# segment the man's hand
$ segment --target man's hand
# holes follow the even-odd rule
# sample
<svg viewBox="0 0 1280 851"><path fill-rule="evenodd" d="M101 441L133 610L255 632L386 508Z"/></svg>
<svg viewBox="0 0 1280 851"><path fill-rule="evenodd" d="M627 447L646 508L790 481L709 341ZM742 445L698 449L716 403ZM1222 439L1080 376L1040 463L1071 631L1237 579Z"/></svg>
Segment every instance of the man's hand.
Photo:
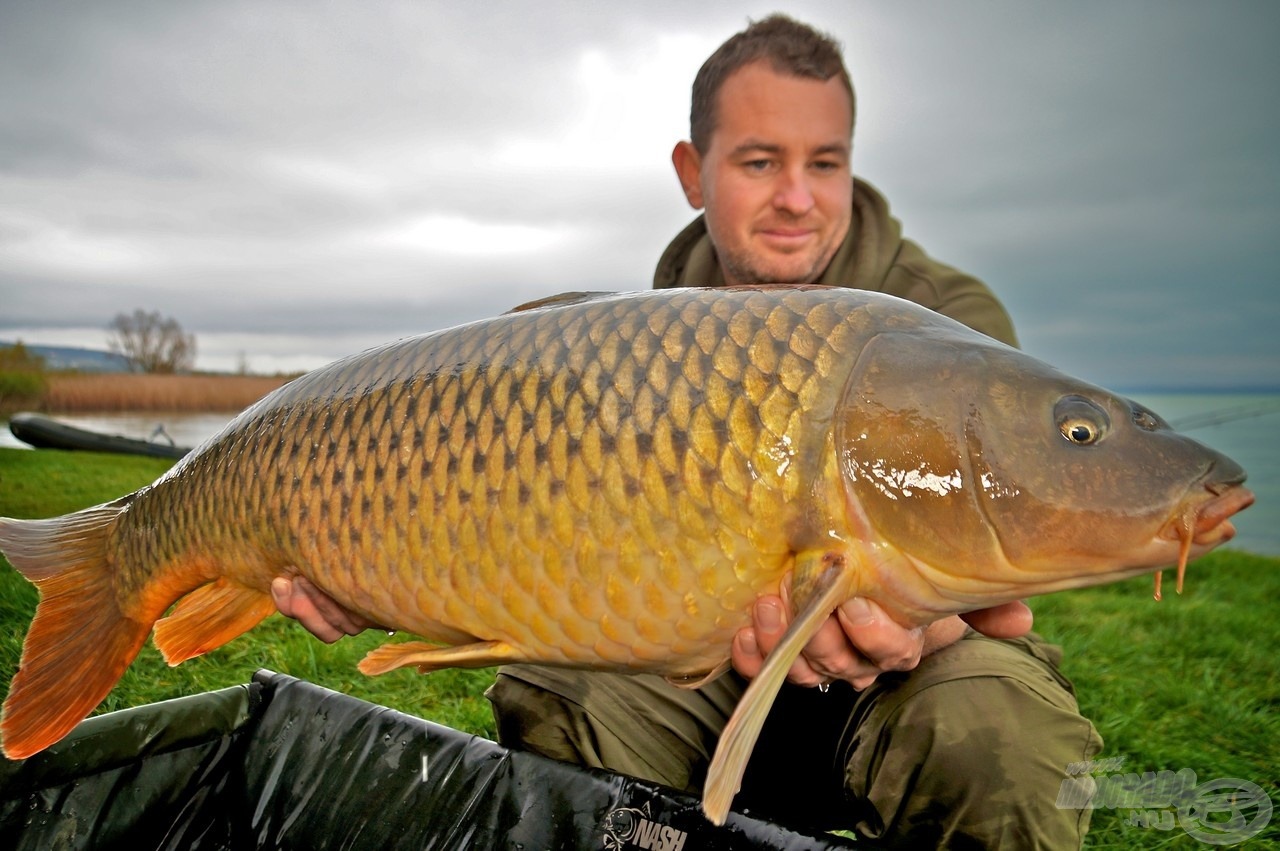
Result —
<svg viewBox="0 0 1280 851"><path fill-rule="evenodd" d="M306 629L325 643L333 643L345 635L355 635L366 629L378 626L361 616L347 610L301 575L276 577L271 583L271 594L280 613L296 620Z"/></svg>
<svg viewBox="0 0 1280 851"><path fill-rule="evenodd" d="M967 624L990 637L1007 638L1023 635L1031 628L1032 614L1024 603L1016 602L938 621L925 627L908 629L897 624L878 605L861 597L847 601L826 621L793 664L787 680L801 686L819 686L837 679L847 681L858 691L871 685L882 672L912 670L920 659L961 639ZM752 612L754 624L737 632L730 651L734 669L750 679L758 675L767 654L775 648L786 631L788 607L781 597L768 596L758 599Z"/></svg>

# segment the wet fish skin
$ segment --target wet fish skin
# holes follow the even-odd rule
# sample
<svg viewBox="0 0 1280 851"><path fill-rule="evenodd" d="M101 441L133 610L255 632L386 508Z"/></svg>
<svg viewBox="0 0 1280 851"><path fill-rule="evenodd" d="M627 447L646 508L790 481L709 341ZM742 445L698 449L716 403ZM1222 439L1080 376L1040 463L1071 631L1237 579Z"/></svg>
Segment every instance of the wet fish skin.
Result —
<svg viewBox="0 0 1280 851"><path fill-rule="evenodd" d="M1243 473L1227 459L1166 430L1116 426L1132 446L1104 463L1124 465L1126 453L1147 462L1153 439L1172 471L1153 494L1128 487L1122 512L1102 499L1086 447L1074 447L1054 468L1088 485L1083 516L1080 491L1043 486L1027 465L1064 440L1054 413L1068 395L1118 413L1126 403L911 304L873 293L815 288L749 290L675 290L559 302L381 347L304 376L255 405L152 485L113 503L49 521L0 520L0 548L43 595L3 716L4 749L12 757L28 756L58 739L102 700L154 626L157 645L173 665L240 635L272 611L268 583L288 565L372 621L453 646L386 644L361 664L365 672L523 661L696 677L721 668L754 600L791 577L798 618L735 714L708 783L709 814L721 820L759 721L808 634L842 599L869 595L906 623L1152 569L1177 557L1179 540L1166 529L1218 504L1212 528L1193 529L1197 553L1221 539L1226 516L1240 507ZM1039 537L1035 527L1069 529L1085 516L1116 528L1101 547L1077 554L1064 534ZM1043 386L1022 396L990 387ZM1227 511L1207 484L1233 495ZM940 492L919 482L959 481Z"/></svg>
<svg viewBox="0 0 1280 851"><path fill-rule="evenodd" d="M150 529L171 528L170 561L193 561L182 552L196 539L207 553L250 547L236 558L238 580L262 588L283 564L293 564L346 606L388 626L456 644L482 634L545 661L638 666L677 676L702 674L725 661L728 638L747 621L746 611L761 587L776 587L803 535L815 541L838 523L844 497L831 478L827 435L808 436L798 411L835 404L841 381L823 379L810 362L789 350L790 334L807 319L825 332L837 319L766 295L745 311L710 293L693 300L656 300L641 310L628 298L509 316L391 346L305 377L231 427L228 434L157 484L166 494L131 507L149 534L121 542L123 564L145 566L157 550ZM163 516L175 504L194 507L188 523L166 525ZM752 357L789 378L772 385ZM215 579L221 572L207 568L190 581ZM809 359L824 352L813 333ZM137 586L146 587L150 571L139 568ZM247 537L266 517L272 528Z"/></svg>

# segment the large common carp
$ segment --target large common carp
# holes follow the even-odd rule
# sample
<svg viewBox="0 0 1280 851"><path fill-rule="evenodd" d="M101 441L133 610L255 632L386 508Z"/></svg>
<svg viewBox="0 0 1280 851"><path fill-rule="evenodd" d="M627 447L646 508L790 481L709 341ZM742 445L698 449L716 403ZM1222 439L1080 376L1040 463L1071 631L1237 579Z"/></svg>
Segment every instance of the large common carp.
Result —
<svg viewBox="0 0 1280 851"><path fill-rule="evenodd" d="M101 701L150 635L172 665L232 640L273 611L269 582L293 569L369 620L432 640L383 645L360 663L364 672L528 662L699 678L726 666L732 634L749 623L752 601L788 582L797 617L729 723L709 775L703 807L722 822L764 715L795 656L832 609L855 594L871 598L908 626L1041 593L1116 580L1196 556L1234 534L1228 517L1252 501L1238 464L1172 431L1154 414L908 302L862 291L813 287L685 290L556 298L526 310L386 345L310 373L262 399L150 486L110 503L51 520L0 520L0 548L42 595L3 714L3 747L9 757L24 758L60 739Z"/></svg>

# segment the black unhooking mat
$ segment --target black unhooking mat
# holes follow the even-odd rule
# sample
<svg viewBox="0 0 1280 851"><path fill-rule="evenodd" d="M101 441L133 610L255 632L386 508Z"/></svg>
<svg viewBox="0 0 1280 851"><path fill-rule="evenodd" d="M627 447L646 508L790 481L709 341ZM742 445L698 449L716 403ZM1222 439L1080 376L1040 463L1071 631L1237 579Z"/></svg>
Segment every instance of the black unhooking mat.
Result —
<svg viewBox="0 0 1280 851"><path fill-rule="evenodd" d="M279 674L261 670L249 684L90 718L49 750L21 762L0 761L0 847L18 849L366 849L575 849L683 851L710 849L817 849L853 847L851 843L830 835L808 836L734 813L724 827L716 828L702 817L696 798L608 772L589 771L501 747L491 742Z"/></svg>

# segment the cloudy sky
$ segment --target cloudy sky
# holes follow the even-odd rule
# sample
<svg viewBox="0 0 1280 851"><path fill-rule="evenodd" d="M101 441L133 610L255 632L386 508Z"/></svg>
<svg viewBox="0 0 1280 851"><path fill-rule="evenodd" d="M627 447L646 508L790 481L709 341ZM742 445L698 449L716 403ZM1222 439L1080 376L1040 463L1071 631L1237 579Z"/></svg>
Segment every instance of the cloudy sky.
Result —
<svg viewBox="0 0 1280 851"><path fill-rule="evenodd" d="M253 371L310 368L372 344L493 314L528 299L566 290L646 288L661 248L692 217L669 165L670 147L687 133L689 84L709 51L751 19L780 9L826 29L843 43L860 101L854 172L882 189L907 231L929 252L986 280L1007 303L1027 350L1087 379L1120 388L1280 386L1280 51L1280 4L1165 0L814 2L393 2L13 2L0 3L0 339L104 348L109 319L138 307L171 315L198 336L201 369L234 369L243 359Z"/></svg>

